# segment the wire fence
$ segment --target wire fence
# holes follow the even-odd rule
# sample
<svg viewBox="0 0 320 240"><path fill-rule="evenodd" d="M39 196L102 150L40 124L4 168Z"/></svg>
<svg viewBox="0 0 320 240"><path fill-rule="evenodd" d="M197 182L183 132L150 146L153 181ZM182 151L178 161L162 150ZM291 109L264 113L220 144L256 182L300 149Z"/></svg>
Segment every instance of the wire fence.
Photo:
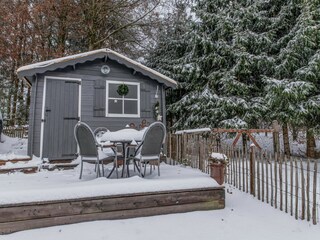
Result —
<svg viewBox="0 0 320 240"><path fill-rule="evenodd" d="M320 201L320 171L317 160L305 159L289 156L282 154L274 154L261 151L253 146L249 148L236 148L226 145L222 145L213 132L201 133L168 134L167 143L167 156L170 164L182 164L200 169L202 171L211 174L209 158L212 151L225 154L228 158L228 163L225 168L225 174L224 179L225 183L231 184L242 191L252 195L259 200L266 203L299 219L309 221L315 224L319 223Z"/></svg>

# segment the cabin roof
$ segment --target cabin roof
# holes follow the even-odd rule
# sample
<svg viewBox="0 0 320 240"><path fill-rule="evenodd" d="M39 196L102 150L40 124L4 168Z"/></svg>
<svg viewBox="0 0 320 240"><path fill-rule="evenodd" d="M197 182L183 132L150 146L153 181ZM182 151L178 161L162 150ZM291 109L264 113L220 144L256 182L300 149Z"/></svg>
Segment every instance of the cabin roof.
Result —
<svg viewBox="0 0 320 240"><path fill-rule="evenodd" d="M78 63L83 63L87 61L94 61L95 59L104 58L114 60L121 64L155 80L159 82L163 83L168 87L176 88L178 82L148 67L121 54L109 49L106 48L78 54L68 56L45 61L23 66L17 69L17 74L19 78L27 80L29 84L31 84L30 80L35 74L39 74L43 73L47 71L53 71L60 68L65 68L65 67L74 65Z"/></svg>

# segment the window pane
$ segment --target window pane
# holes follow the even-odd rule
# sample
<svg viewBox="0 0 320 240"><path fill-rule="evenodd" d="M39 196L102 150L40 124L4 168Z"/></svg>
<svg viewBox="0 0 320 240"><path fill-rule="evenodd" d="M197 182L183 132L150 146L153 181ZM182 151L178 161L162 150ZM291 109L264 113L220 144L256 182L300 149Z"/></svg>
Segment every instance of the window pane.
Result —
<svg viewBox="0 0 320 240"><path fill-rule="evenodd" d="M138 101L134 100L130 101L131 100L125 100L124 103L124 114L138 114L138 104L137 106Z"/></svg>
<svg viewBox="0 0 320 240"><path fill-rule="evenodd" d="M109 97L114 98L122 98L117 92L117 90L120 84L114 84L110 83L108 84L109 90L108 88Z"/></svg>
<svg viewBox="0 0 320 240"><path fill-rule="evenodd" d="M108 113L117 114L122 114L122 100L108 100L109 106L108 104L109 109L108 107Z"/></svg>
<svg viewBox="0 0 320 240"><path fill-rule="evenodd" d="M137 99L138 97L137 92L138 86L136 85L127 85L129 89L129 91L127 95L126 94L125 98L132 98Z"/></svg>

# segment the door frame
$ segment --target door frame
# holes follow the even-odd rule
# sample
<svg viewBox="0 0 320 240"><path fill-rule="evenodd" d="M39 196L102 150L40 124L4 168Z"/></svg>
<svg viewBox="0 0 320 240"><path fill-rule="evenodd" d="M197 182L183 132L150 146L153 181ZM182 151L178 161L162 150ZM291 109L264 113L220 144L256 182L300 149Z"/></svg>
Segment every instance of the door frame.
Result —
<svg viewBox="0 0 320 240"><path fill-rule="evenodd" d="M80 122L81 120L81 94L82 90L81 83L82 79L80 78L59 77L53 76L44 76L44 83L43 92L42 107L41 120L40 147L40 159L43 159L43 153L44 135L44 123L45 113L46 97L46 93L47 79L59 80L63 80L80 82L79 87L78 109L78 115Z"/></svg>

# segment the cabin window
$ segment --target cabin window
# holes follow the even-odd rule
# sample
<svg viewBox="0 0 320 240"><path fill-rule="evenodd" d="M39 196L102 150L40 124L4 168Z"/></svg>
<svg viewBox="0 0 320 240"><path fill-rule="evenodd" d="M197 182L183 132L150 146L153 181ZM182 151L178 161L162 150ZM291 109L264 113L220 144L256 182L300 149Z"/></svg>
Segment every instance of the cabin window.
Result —
<svg viewBox="0 0 320 240"><path fill-rule="evenodd" d="M140 83L125 82L119 81L107 81L106 88L106 117L140 117ZM122 84L126 84L129 90L127 95L123 96L119 95L117 91L118 87Z"/></svg>

